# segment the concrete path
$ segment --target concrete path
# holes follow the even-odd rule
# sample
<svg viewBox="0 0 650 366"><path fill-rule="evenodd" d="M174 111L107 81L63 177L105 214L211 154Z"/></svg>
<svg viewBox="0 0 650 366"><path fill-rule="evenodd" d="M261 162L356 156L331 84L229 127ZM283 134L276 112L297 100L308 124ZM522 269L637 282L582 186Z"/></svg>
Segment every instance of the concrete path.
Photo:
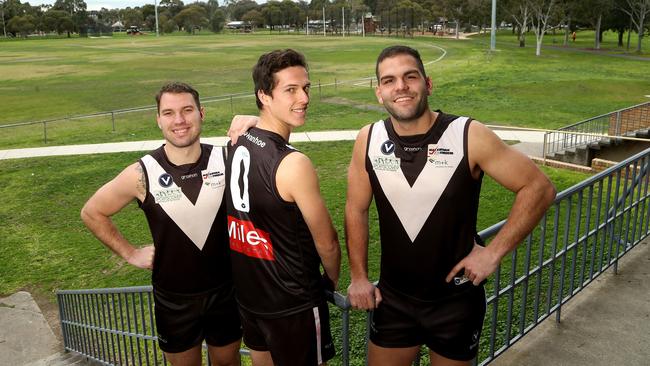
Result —
<svg viewBox="0 0 650 366"><path fill-rule="evenodd" d="M556 323L554 315L546 320L489 365L502 366L518 365L535 366L646 366L650 364L650 238L645 239L623 257L619 263L618 274L614 274L612 268L603 274L566 304L562 309L561 323Z"/></svg>
<svg viewBox="0 0 650 366"><path fill-rule="evenodd" d="M0 150L0 160L47 156L56 156L90 154L125 152L136 151L152 151L162 144L164 140L150 140L146 141L124 142L96 144L71 145L18 149ZM521 141L513 146L531 156L542 156L543 132L494 128L495 133L504 140ZM342 130L340 131L303 132L291 133L290 142L326 141L356 140L357 130ZM228 137L207 137L201 139L201 142L218 145L225 145Z"/></svg>
<svg viewBox="0 0 650 366"><path fill-rule="evenodd" d="M28 292L21 291L5 298L0 298L0 365L24 365L49 356L60 351L58 342L37 304Z"/></svg>

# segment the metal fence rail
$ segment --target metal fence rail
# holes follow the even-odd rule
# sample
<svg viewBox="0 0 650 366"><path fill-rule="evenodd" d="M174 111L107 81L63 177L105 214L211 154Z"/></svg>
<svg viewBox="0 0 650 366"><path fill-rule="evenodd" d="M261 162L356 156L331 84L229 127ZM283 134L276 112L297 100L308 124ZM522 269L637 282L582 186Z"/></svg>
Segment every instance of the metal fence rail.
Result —
<svg viewBox="0 0 650 366"><path fill-rule="evenodd" d="M31 127L42 129L42 133L43 143L48 143L48 132L56 125L65 124L69 122L88 119L110 118L110 122L112 133L117 130L116 120L121 115L150 111L156 111L157 105L150 105L148 106L143 106L91 113L52 118L40 120L0 124L0 131L20 128ZM320 98L323 92L322 88L329 88L333 87L335 91L339 87L372 87L377 85L372 76L364 78L345 80L339 80L335 78L333 82L327 82L315 81L312 87L312 95ZM224 103L230 105L225 107L230 110L231 115L236 114L236 109L234 104L237 100L245 98L253 98L254 94L250 92L242 92L201 98L201 104L214 103Z"/></svg>
<svg viewBox="0 0 650 366"><path fill-rule="evenodd" d="M650 102L640 104L591 118L559 129L545 134L545 147L544 145L545 156L549 156L556 153L577 148L608 139L614 139L618 137L627 136L630 132L638 130L647 129L650 127Z"/></svg>
<svg viewBox="0 0 650 366"><path fill-rule="evenodd" d="M541 322L553 314L560 320L562 306L607 269L613 266L615 271L620 258L650 234L650 148L558 194L554 203L534 230L515 251L506 257L486 286L487 308L478 357L474 364L486 365L523 337ZM103 364L157 365L165 362L156 343L151 286L115 289L71 290L57 292L65 349L81 353ZM342 365L363 364L365 360L350 360L350 338L351 330L349 301L343 294L331 294L329 301L340 310L341 324L341 343L337 348L340 352ZM501 222L481 232L481 237L487 241L499 231L505 222ZM369 324L366 319L366 343Z"/></svg>

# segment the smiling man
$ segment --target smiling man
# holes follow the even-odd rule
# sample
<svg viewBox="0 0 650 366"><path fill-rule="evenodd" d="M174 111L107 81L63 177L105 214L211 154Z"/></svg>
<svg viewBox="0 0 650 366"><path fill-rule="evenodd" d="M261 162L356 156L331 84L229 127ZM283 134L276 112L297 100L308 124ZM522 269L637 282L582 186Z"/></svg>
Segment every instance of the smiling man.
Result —
<svg viewBox="0 0 650 366"><path fill-rule="evenodd" d="M333 290L338 282L340 266L340 249L336 233L321 195L315 170L308 158L288 144L291 130L304 124L309 101L309 81L306 61L302 55L291 49L274 51L261 56L253 70L256 100L260 114L258 123L228 148L227 177L228 188L227 197L228 226L235 287L241 314L245 343L251 350L253 366L314 366L323 364L334 356L335 352L330 331L328 306L325 297L325 288ZM323 276L320 271L321 264L324 269Z"/></svg>
<svg viewBox="0 0 650 366"><path fill-rule="evenodd" d="M87 202L80 213L84 223L101 242L134 266L151 270L155 305L155 316L159 345L173 366L197 366L202 364L201 343L205 340L212 365L235 366L240 364L239 354L241 329L233 288L223 196L225 188L225 148L200 144L200 136L205 113L200 104L198 92L185 83L171 83L162 87L156 97L158 108L157 123L165 139L165 144L126 168L119 175L99 189ZM110 218L135 199L147 217L154 245L137 249L123 237Z"/></svg>
<svg viewBox="0 0 650 366"><path fill-rule="evenodd" d="M370 366L410 366L422 344L429 346L431 365L468 365L476 356L486 307L483 282L498 266L502 257L512 250L533 228L556 196L554 187L530 159L506 145L487 127L472 119L430 110L427 99L432 89L431 79L427 77L419 52L406 46L392 46L381 51L376 64L377 85L376 96L390 114L389 118L364 127L357 136L348 173L348 191L346 207L346 238L352 280L347 292L353 307L373 311L368 360ZM517 195L506 224L487 247L477 244L476 220L481 182L484 172ZM377 288L368 279L368 210L373 196L378 210L381 247L381 271Z"/></svg>

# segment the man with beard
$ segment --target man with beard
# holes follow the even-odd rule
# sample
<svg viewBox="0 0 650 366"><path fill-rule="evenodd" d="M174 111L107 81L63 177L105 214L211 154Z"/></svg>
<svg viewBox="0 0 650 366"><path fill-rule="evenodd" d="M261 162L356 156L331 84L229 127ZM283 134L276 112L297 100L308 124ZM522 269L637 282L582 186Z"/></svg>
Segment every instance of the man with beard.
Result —
<svg viewBox="0 0 650 366"><path fill-rule="evenodd" d="M202 364L201 345L204 339L208 346L208 353L213 366L236 366L240 364L239 354L241 329L233 288L223 196L225 188L225 148L200 143L200 136L205 112L200 103L198 91L183 83L171 83L162 87L156 96L158 125L165 139L165 144L124 169L119 175L99 189L87 202L81 212L82 219L95 236L114 252L136 267L152 270L156 325L159 345L172 365L197 366ZM136 248L121 234L110 218L133 200L137 201L147 218L155 245Z"/></svg>
<svg viewBox="0 0 650 366"><path fill-rule="evenodd" d="M428 345L432 365L467 365L476 357L486 304L483 283L496 269L502 257L512 250L533 228L555 197L555 189L549 180L527 157L506 145L488 128L472 119L430 110L427 99L432 89L432 82L426 75L419 53L406 46L394 46L383 49L376 63L377 86L376 95L391 117L364 127L356 139L348 174L348 191L346 207L346 230L351 279L348 295L354 307L373 311L368 360L370 365L409 366L423 344ZM486 248L481 244L475 229L481 180L484 172L517 195L506 224ZM368 208L374 196L379 216L381 251L381 269L377 288L369 282L367 270L368 230Z"/></svg>

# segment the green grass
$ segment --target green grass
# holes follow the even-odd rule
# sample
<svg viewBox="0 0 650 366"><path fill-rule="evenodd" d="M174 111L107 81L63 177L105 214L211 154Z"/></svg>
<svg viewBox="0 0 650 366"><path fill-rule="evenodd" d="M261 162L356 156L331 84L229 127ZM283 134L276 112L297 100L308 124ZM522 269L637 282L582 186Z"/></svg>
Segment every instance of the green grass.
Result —
<svg viewBox="0 0 650 366"><path fill-rule="evenodd" d="M499 33L498 52L487 52L489 40L485 34L466 41L421 37L412 39L379 37L322 38L291 35L239 34L160 37L115 37L111 39L53 39L3 42L0 67L0 125L28 121L34 121L127 108L153 105L153 94L168 80L182 80L193 84L204 97L251 92L250 69L261 53L278 48L293 47L305 53L310 64L310 76L314 85L308 130L356 129L383 116L382 112L365 110L366 106L378 106L370 85L356 86L349 84L317 88L321 84L372 76L377 53L388 44L405 43L419 49L425 62L437 59L442 53L436 46L448 51L444 59L426 67L435 87L431 100L431 106L456 114L469 115L486 123L545 128L556 128L611 111L647 101L650 62L613 57L597 54L544 48L541 57L534 56L533 39L529 40L527 49L516 48L516 39L507 31ZM60 121L47 124L47 145L125 141L160 138L153 111L115 115L115 132L109 115L75 121ZM257 113L252 97L207 103L206 136L223 135L233 114ZM45 145L43 123L0 130L0 149ZM332 97L345 100L347 105L332 103ZM588 37L579 32L579 41Z"/></svg>
<svg viewBox="0 0 650 366"><path fill-rule="evenodd" d="M79 217L79 210L87 198L104 183L116 175L122 168L140 157L142 152L64 157L53 157L0 161L5 183L0 189L0 193L5 199L0 211L2 245L0 245L0 294L9 294L24 288L34 289L48 295L53 302L56 289L116 287L150 284L150 273L127 265L96 240L83 225ZM342 243L346 182L346 173L353 142L327 142L295 145L312 158L321 180L321 188ZM514 196L487 177L483 186L479 211L479 230L506 218ZM116 224L128 239L136 245L145 245L151 242L145 218L134 202L114 217ZM364 348L364 336L365 313L354 311L352 315L352 357L360 359ZM370 249L370 277L376 279L379 271L379 249L377 217L373 208L371 216ZM586 175L551 169L544 169L560 190L583 180ZM344 258L340 290L344 294L349 282L348 260ZM340 317L333 315L333 328L338 337ZM333 309L333 314L338 314L338 310Z"/></svg>

